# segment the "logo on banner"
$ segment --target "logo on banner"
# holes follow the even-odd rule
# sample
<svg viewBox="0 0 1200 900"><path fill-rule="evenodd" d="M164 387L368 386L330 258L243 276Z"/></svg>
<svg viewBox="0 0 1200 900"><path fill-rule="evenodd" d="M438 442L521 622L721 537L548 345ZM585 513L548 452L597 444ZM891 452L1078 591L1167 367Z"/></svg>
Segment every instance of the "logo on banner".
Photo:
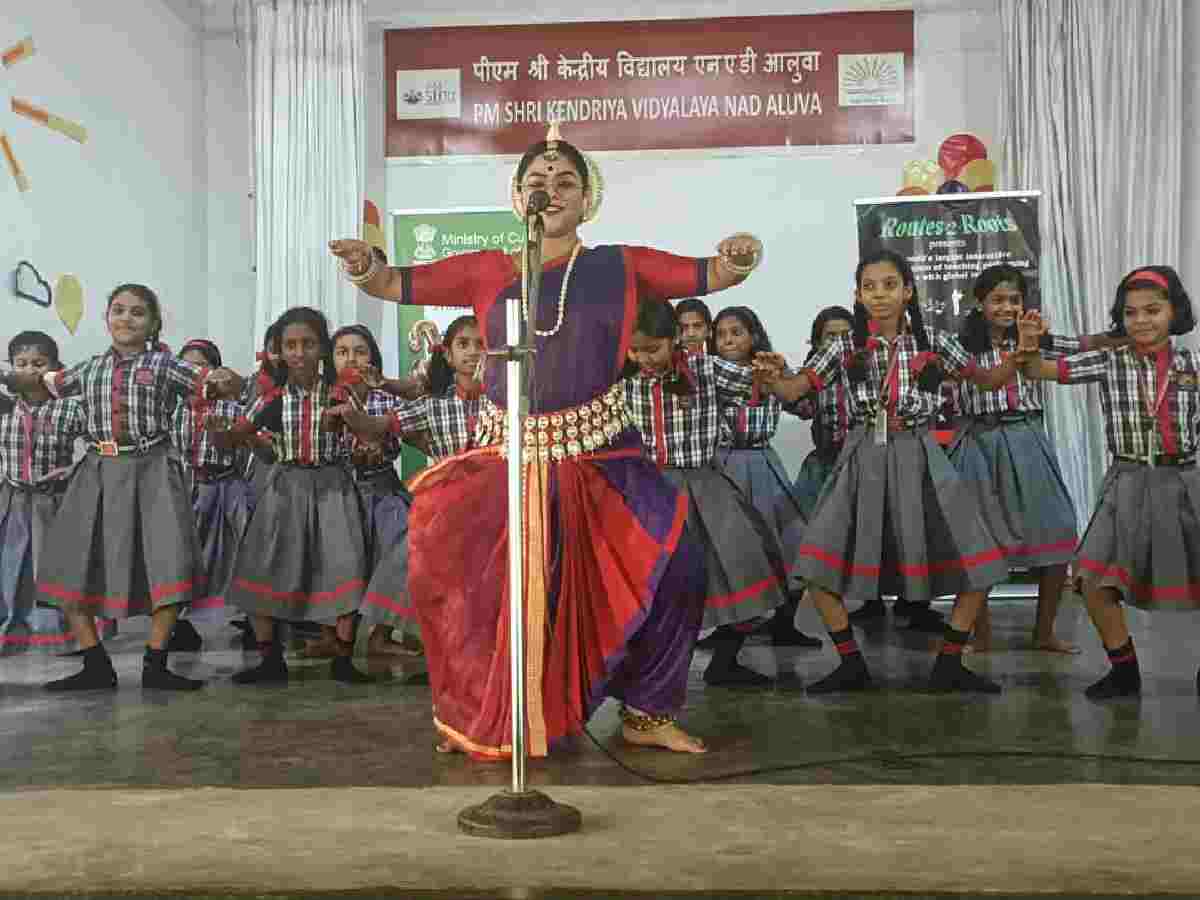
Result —
<svg viewBox="0 0 1200 900"><path fill-rule="evenodd" d="M457 119L461 117L461 69L398 70L396 74L396 118L401 120L410 119Z"/></svg>
<svg viewBox="0 0 1200 900"><path fill-rule="evenodd" d="M426 222L413 228L413 235L416 241L416 245L413 254L413 259L423 262L433 261L436 257L436 252L433 243L438 231L436 227Z"/></svg>
<svg viewBox="0 0 1200 900"><path fill-rule="evenodd" d="M839 105L843 107L884 106L905 105L904 53L883 53L879 54L838 54L838 77Z"/></svg>

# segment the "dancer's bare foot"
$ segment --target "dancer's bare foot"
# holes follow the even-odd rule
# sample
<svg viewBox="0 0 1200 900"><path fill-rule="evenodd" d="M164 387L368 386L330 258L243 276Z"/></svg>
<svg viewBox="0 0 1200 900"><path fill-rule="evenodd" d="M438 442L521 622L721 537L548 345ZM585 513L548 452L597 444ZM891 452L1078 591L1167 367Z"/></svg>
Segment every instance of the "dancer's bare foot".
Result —
<svg viewBox="0 0 1200 900"><path fill-rule="evenodd" d="M369 636L367 650L370 655L388 655L409 658L420 657L423 652L419 646L396 641L391 638L389 628L376 627Z"/></svg>
<svg viewBox="0 0 1200 900"><path fill-rule="evenodd" d="M1034 650L1039 651L1072 655L1081 653L1080 647L1061 640L1054 635L1044 636L1035 636L1033 643Z"/></svg>
<svg viewBox="0 0 1200 900"><path fill-rule="evenodd" d="M442 754L448 754L462 752L450 739L444 739L436 744L435 745L435 752Z"/></svg>
<svg viewBox="0 0 1200 900"><path fill-rule="evenodd" d="M622 725L622 737L628 743L640 746L660 747L676 752L696 754L702 754L708 751L702 740L687 733L673 721L650 730L646 731L635 730L628 725Z"/></svg>

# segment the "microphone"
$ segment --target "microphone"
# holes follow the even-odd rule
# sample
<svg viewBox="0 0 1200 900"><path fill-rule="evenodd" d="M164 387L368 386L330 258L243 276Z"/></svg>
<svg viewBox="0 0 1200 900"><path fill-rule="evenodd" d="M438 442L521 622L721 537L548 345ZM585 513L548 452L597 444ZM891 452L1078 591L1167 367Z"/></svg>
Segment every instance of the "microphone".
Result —
<svg viewBox="0 0 1200 900"><path fill-rule="evenodd" d="M535 190L530 195L526 209L526 216L533 216L545 210L550 205L551 199L549 194L544 190Z"/></svg>

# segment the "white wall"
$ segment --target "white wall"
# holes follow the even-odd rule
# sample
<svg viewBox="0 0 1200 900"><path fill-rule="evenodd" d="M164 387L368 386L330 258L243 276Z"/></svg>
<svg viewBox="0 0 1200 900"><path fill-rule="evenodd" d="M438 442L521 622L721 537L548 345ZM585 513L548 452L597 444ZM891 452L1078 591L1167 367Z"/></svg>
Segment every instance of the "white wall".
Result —
<svg viewBox="0 0 1200 900"><path fill-rule="evenodd" d="M165 302L166 339L174 344L207 329L207 238L204 64L199 33L160 0L39 0L35 2L0 4L0 47L32 35L38 54L0 74L8 95L24 97L88 128L88 140L83 146L9 112L6 95L0 94L0 130L7 132L33 186L29 193L19 194L5 165L0 165L0 267L5 287L0 293L5 336L25 328L42 329L56 338L68 363L107 348L103 317L106 294L119 283L132 281L150 284ZM62 273L75 273L85 291L85 316L72 338L53 312L14 297L6 285L19 259L30 259L52 282Z"/></svg>
<svg viewBox="0 0 1200 900"><path fill-rule="evenodd" d="M583 231L587 243L641 243L684 254L709 255L720 238L741 229L757 233L767 245L764 266L744 285L710 299L713 312L728 304L744 304L758 310L777 348L797 362L805 356L812 318L824 305L849 303L857 251L853 199L894 194L901 182L901 168L907 160L933 158L942 139L956 131L973 131L996 153L999 140L999 23L991 1L969 3L918 3L916 18L916 145L904 146L763 150L744 153L597 153L608 186L602 216ZM477 162L388 159L388 209L504 205L513 159ZM421 4L375 0L368 5L380 18L393 12L392 25L412 27L440 24L502 24L544 20L616 20L648 17L649 8L614 2L587 5L586 11L546 10L532 0L508 0L488 8L460 7L452 14ZM738 5L737 15L818 12L831 8L880 8L899 4L760 1ZM808 424L786 419L777 438L777 447L794 472L809 446ZM678 2L654 5L654 15L680 17L730 14L726 5ZM382 109L382 83L375 81L369 108Z"/></svg>

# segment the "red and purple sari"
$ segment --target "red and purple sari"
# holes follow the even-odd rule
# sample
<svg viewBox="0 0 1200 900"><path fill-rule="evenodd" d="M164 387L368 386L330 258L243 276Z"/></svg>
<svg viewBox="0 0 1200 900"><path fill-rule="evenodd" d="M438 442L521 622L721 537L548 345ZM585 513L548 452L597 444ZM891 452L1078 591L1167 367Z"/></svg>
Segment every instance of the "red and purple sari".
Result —
<svg viewBox="0 0 1200 900"><path fill-rule="evenodd" d="M577 732L606 695L652 714L676 713L684 702L689 663L704 608L703 556L684 533L688 501L646 457L635 430L623 429L595 450L559 459L526 454L524 553L528 748L531 756L544 756L555 741ZM409 582L427 654L437 728L453 744L479 758L503 758L511 753L506 463L497 444L469 450L437 464L414 478L409 534L411 556ZM581 251L573 267L561 330L551 337L539 336L529 413L540 415L579 407L603 395L619 378L634 327L639 299L696 296L707 293L707 260L681 257L642 248L607 246ZM489 349L505 344L505 299L519 295L520 279L512 258L501 252L481 252L402 270L404 303L473 307ZM544 332L554 327L567 258L547 261L534 323ZM503 364L491 363L485 377L486 396L500 408L506 404Z"/></svg>

